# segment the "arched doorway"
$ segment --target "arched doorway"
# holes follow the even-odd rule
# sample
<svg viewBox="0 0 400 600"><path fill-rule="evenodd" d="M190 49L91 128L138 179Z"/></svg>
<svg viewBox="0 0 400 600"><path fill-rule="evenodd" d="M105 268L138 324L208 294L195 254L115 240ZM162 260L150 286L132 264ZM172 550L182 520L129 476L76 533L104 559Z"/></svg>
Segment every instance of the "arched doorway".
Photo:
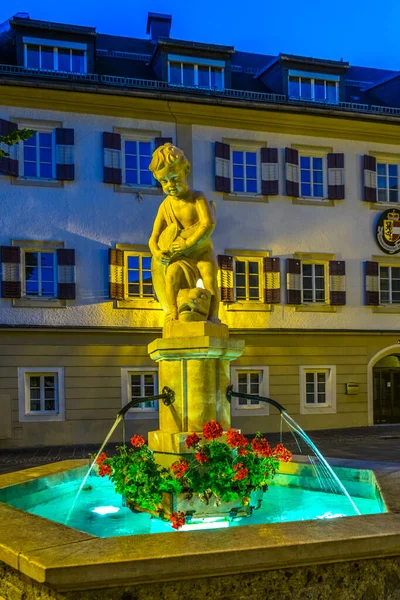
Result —
<svg viewBox="0 0 400 600"><path fill-rule="evenodd" d="M373 364L372 370L373 372L373 424L391 424L400 423L400 348L396 348L399 352L383 356Z"/></svg>

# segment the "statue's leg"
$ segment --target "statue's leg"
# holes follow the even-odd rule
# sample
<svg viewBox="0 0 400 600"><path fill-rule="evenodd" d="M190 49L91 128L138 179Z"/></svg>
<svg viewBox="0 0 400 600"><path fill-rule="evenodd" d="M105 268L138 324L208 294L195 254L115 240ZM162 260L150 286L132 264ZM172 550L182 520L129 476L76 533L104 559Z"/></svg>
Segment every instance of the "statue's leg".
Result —
<svg viewBox="0 0 400 600"><path fill-rule="evenodd" d="M212 296L209 315L208 319L215 322L220 322L218 317L220 298L220 294L217 279L217 265L215 261L211 259L210 261L203 260L198 262L198 267L204 287L211 292Z"/></svg>
<svg viewBox="0 0 400 600"><path fill-rule="evenodd" d="M166 283L165 294L168 306L168 311L165 318L167 320L178 319L177 297L179 290L185 287L185 279L183 271L179 264L180 263L172 263L167 267L166 276Z"/></svg>

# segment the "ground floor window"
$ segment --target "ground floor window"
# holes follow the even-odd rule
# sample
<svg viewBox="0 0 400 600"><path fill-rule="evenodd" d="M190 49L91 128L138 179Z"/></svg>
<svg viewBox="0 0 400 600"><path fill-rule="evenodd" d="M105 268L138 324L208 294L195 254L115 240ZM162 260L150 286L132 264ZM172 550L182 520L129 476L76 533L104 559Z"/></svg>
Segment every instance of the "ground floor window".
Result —
<svg viewBox="0 0 400 600"><path fill-rule="evenodd" d="M268 378L268 367L258 367L240 368L232 368L231 375L231 381L235 391L245 394L260 396L268 396L269 391ZM232 414L237 416L245 414L252 415L268 414L268 404L253 398L246 399L232 397Z"/></svg>
<svg viewBox="0 0 400 600"><path fill-rule="evenodd" d="M122 404L124 406L128 402L135 398L143 398L153 396L158 394L158 374L156 368L145 368L131 367L131 368L121 368L122 390ZM129 410L128 416L143 418L150 418L153 416L158 416L158 410L159 406L157 400L149 400Z"/></svg>
<svg viewBox="0 0 400 600"><path fill-rule="evenodd" d="M60 420L64 420L65 411L64 400L64 373L62 368L19 368L19 415L21 421Z"/></svg>
<svg viewBox="0 0 400 600"><path fill-rule="evenodd" d="M317 366L313 367L300 367L300 382L301 414L308 414L322 412L336 412L336 370L335 366Z"/></svg>

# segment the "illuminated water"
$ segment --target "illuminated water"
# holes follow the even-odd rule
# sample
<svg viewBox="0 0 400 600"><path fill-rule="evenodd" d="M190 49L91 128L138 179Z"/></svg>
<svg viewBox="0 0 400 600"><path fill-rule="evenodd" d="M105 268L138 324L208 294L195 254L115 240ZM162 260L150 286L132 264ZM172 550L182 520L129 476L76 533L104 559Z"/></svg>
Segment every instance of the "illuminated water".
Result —
<svg viewBox="0 0 400 600"><path fill-rule="evenodd" d="M76 479L65 484L48 477L48 486L45 490L22 495L15 494L15 498L6 500L9 504L50 520L65 524L69 515L68 526L102 538L117 536L175 532L171 527L170 523L166 523L145 513L133 513L127 508L122 506L121 496L115 493L113 487L108 478L90 477L88 481L90 489L84 488L77 499L71 515L70 511L83 477L77 475ZM342 495L318 491L311 491L299 488L276 486L272 485L264 495L262 507L253 513L251 517L233 521L212 521L198 525L188 525L186 529L225 527L316 519L336 518L342 516L354 516L354 510L346 497ZM362 493L370 498L351 496L361 515L385 512L384 505L371 486L371 494Z"/></svg>

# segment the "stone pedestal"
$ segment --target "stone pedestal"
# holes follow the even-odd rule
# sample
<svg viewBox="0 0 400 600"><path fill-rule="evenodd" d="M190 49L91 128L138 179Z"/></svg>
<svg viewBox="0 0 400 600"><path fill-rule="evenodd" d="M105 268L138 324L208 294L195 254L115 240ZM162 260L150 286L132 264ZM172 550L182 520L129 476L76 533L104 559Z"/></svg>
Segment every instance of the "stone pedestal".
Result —
<svg viewBox="0 0 400 600"><path fill-rule="evenodd" d="M226 431L230 426L230 405L225 396L227 386L230 384L230 362L241 356L244 349L244 340L229 339L228 326L203 322L185 323L176 321L168 324L164 331L164 337L154 341L148 346L149 356L159 364L159 390L166 386L173 389L176 395L175 402L169 407L160 402L160 429L149 433L149 448L158 453L174 454L183 454L188 452L185 445L186 435L194 432L201 433L204 423L211 420L217 420Z"/></svg>

